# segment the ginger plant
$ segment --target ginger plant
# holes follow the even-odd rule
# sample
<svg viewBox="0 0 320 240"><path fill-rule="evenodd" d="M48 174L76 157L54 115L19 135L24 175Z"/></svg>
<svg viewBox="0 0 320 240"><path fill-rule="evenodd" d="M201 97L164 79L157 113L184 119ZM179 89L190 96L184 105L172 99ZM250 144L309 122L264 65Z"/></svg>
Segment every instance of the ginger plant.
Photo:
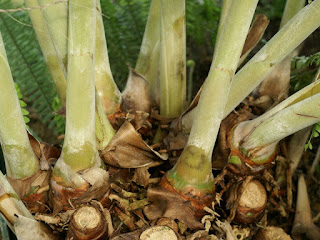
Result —
<svg viewBox="0 0 320 240"><path fill-rule="evenodd" d="M54 13L42 8L43 17L47 19L47 40L56 59L64 80L68 79L66 90L66 108L67 126L62 153L54 167L50 187L54 215L62 210L77 208L71 221L68 237L79 238L83 234L90 240L89 233L80 231L84 228L80 220L82 215L87 221L91 213L97 217L99 223L103 222L99 237L106 237L106 225L103 218L104 210L91 203L92 199L100 200L106 197L109 186L108 175L100 158L98 150L103 150L109 142L115 132L104 115L113 112L120 100L119 93L113 81L109 64L99 8L99 1L93 0L70 1L68 8L68 46L58 37L65 29L52 28L56 23ZM200 210L214 197L214 177L212 173L211 158L221 120L272 70L273 66L288 54L319 25L320 0L315 1L301 11L245 66L234 76L257 2L257 0L245 0L241 1L225 1L217 44L211 68L200 98L188 143L175 166L165 174L160 184L174 190L180 194L200 201L204 200L205 204L200 203ZM135 70L142 72L152 85L153 92L157 92L157 77L160 73L160 113L168 119L180 115L184 109L185 93L185 40L184 1L153 0L149 22L145 35L144 45L146 52L142 51ZM240 123L230 134L230 139L232 150L229 160L229 168L243 167L247 163L260 166L270 162L269 157L275 155L276 146L279 141L290 134L319 120L319 112L316 104L319 100L318 88L320 82L316 82L263 115L249 122ZM143 54L154 57L155 62L150 62L150 73L145 68ZM31 163L30 175L38 171L37 164ZM95 231L99 224L92 220L90 227ZM153 21L159 22L155 28L151 30ZM149 36L152 47L146 46ZM35 20L34 28L39 30L36 24L41 20ZM43 46L44 57L48 50ZM0 68L8 74L11 70ZM158 11L155 4L161 2ZM159 56L160 68L156 65ZM247 84L243 84L244 79L249 79ZM101 76L102 83L96 82ZM8 166L9 173L14 168ZM84 200L89 204L83 207ZM25 177L29 175L19 175L16 177ZM104 93L109 100L104 100ZM148 36L150 30L155 32ZM109 84L110 88L102 89ZM160 36L160 41L154 36Z"/></svg>

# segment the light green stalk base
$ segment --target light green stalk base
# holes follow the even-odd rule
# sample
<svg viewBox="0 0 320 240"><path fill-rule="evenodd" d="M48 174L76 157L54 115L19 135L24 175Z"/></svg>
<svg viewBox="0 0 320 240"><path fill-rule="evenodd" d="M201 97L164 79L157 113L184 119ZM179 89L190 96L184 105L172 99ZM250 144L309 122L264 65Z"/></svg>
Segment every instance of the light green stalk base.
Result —
<svg viewBox="0 0 320 240"><path fill-rule="evenodd" d="M97 143L97 147L100 151L104 149L108 144L111 140L115 134L115 131L104 113L104 110L102 104L98 95L96 91L95 102L96 106L95 115L95 131Z"/></svg>
<svg viewBox="0 0 320 240"><path fill-rule="evenodd" d="M160 86L161 90L160 107L160 111L161 115L169 117L176 117L181 114L185 107L186 89L186 46L185 23L185 0L161 0L161 30L160 65Z"/></svg>
<svg viewBox="0 0 320 240"><path fill-rule="evenodd" d="M160 47L160 0L152 0L150 7L148 18L144 35L135 69L139 73L143 75L149 83L151 87L152 92L156 100L159 96L158 90L159 78L159 69Z"/></svg>
<svg viewBox="0 0 320 240"><path fill-rule="evenodd" d="M95 82L98 94L101 100L104 110L105 114L109 114L113 113L115 109L121 101L121 94L114 81L111 71L109 61L107 46L105 34L101 12L100 0L97 0L96 4L97 8L96 27L96 48L95 55L96 53L95 66Z"/></svg>
<svg viewBox="0 0 320 240"><path fill-rule="evenodd" d="M31 176L39 170L39 162L32 149L28 138L23 117L11 73L3 43L1 33L0 35L0 91L1 89L0 98L0 139L6 166L7 175L13 178L22 179Z"/></svg>
<svg viewBox="0 0 320 240"><path fill-rule="evenodd" d="M50 72L53 79L62 104L65 105L66 99L66 82L63 61L62 59L59 59L55 48L51 39L51 37L45 21L42 14L41 10L38 8L39 6L38 0L25 0L26 7L35 8L29 11L29 15L33 25L36 34L43 54ZM55 29L55 31L59 31L62 29ZM63 35L58 37L64 37Z"/></svg>
<svg viewBox="0 0 320 240"><path fill-rule="evenodd" d="M95 88L94 84L95 70L94 66L95 40L96 10L96 0L71 0L69 3L69 27L68 72L67 93L66 116L66 131L64 145L62 151L61 159L75 171L86 169L92 167L96 162L97 151L96 149L95 126Z"/></svg>
<svg viewBox="0 0 320 240"><path fill-rule="evenodd" d="M221 35L216 48L215 54L210 71L202 92L188 142L182 154L173 169L168 172L167 178L174 187L182 191L188 191L191 186L201 192L206 193L214 191L211 161L212 152L220 124L231 81L235 72L256 6L258 1L256 0L243 0L241 1L233 1Z"/></svg>
<svg viewBox="0 0 320 240"><path fill-rule="evenodd" d="M176 165L168 172L167 177L168 181L177 189L184 193L192 191L192 189L196 189L198 191L203 194L212 193L214 190L214 179L212 173L211 162L211 158L208 158L203 150L195 146L190 146L190 145L185 148L178 161Z"/></svg>

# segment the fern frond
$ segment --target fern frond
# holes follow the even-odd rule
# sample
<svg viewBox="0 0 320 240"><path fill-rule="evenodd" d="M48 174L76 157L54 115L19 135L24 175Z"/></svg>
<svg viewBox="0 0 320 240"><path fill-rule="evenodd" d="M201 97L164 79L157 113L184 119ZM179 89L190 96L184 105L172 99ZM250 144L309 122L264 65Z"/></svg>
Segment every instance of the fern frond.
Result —
<svg viewBox="0 0 320 240"><path fill-rule="evenodd" d="M15 86L18 98L24 120L24 121L26 124L26 126L29 121L30 123L30 118L28 117L29 113L29 111L25 108L27 105L23 100L23 94L22 96L21 91L17 83L15 83Z"/></svg>
<svg viewBox="0 0 320 240"><path fill-rule="evenodd" d="M310 84L314 79L316 72L320 65L320 52L318 52L308 57L302 56L293 58L291 65L292 74L291 75L291 81L292 91L295 92Z"/></svg>

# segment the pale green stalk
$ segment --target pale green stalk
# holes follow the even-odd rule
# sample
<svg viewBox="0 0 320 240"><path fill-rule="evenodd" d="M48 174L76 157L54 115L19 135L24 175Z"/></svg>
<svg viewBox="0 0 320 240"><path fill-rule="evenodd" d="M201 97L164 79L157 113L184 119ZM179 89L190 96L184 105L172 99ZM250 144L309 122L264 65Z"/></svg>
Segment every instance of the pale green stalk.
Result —
<svg viewBox="0 0 320 240"><path fill-rule="evenodd" d="M274 67L258 88L258 96L268 96L272 99L268 104L272 104L272 100L276 103L281 101L287 97L289 89L290 83L290 78L291 60L294 54L298 54L298 50L292 52L279 63ZM280 27L281 28L293 17L304 7L305 1L303 0L287 0ZM266 103L266 108L268 106Z"/></svg>
<svg viewBox="0 0 320 240"><path fill-rule="evenodd" d="M233 1L234 0L223 0L223 4L222 5L220 17L218 30L217 33L216 39L219 40L221 34L224 26L224 24L227 18L231 5Z"/></svg>
<svg viewBox="0 0 320 240"><path fill-rule="evenodd" d="M161 91L160 98L160 111L161 115L169 117L177 117L184 109L186 98L186 50L185 17L185 0L161 0L160 29L161 36L160 51L160 87Z"/></svg>
<svg viewBox="0 0 320 240"><path fill-rule="evenodd" d="M19 102L11 73L2 39L1 32L0 34L0 88L1 92L0 95L0 139L6 166L7 175L12 178L21 179L31 176L39 170L39 162L32 149L27 135L26 128L19 103Z"/></svg>
<svg viewBox="0 0 320 240"><path fill-rule="evenodd" d="M46 6L41 9L50 36L58 57L59 61L62 61L65 70L67 67L67 34L68 28L67 30L68 24L67 26L68 18L68 6L67 2L62 2L56 3L56 0L38 0L41 6Z"/></svg>
<svg viewBox="0 0 320 240"><path fill-rule="evenodd" d="M245 97L249 95L252 90L260 83L273 68L278 63L290 53L305 39L317 28L320 26L320 0L315 0L314 2L305 7L290 20L244 67L236 74L232 83L228 99L224 113L225 118Z"/></svg>
<svg viewBox="0 0 320 240"><path fill-rule="evenodd" d="M104 112L104 108L103 107L100 99L96 90L95 101L95 109L96 107L95 114L95 131L97 143L97 149L101 151L106 147L111 140L115 134L115 131L109 121Z"/></svg>
<svg viewBox="0 0 320 240"><path fill-rule="evenodd" d="M111 95L103 97L107 100L112 98L109 102L109 109L114 109L115 105L121 98L120 93L113 80L111 73L107 51L101 14L100 1L97 0L97 13L100 17L96 18L97 35L96 44L98 48L96 48L96 54L95 77L97 86L99 86L103 94L108 93ZM49 31L52 42L55 47L58 60L63 59L61 67L65 76L63 77L66 79L67 49L67 20L68 12L67 14L68 6L64 3L58 3L60 4L51 5L42 9ZM97 98L95 99L96 107L95 120L96 136L99 147L106 146L114 134L114 130L108 121L102 106L101 100ZM43 5L55 2L55 0L40 0ZM99 96L97 92L95 96ZM117 98L117 102L113 100Z"/></svg>
<svg viewBox="0 0 320 240"><path fill-rule="evenodd" d="M223 116L224 118L247 96L254 90L269 73L273 68L277 64L289 54L311 34L314 30L320 26L320 0L317 0L305 7L290 20L266 45L241 69L235 76L232 82L230 92ZM185 115L182 119L182 125L186 132L189 132L190 123L186 121L192 121L192 117L194 109Z"/></svg>
<svg viewBox="0 0 320 240"><path fill-rule="evenodd" d="M168 178L175 187L182 190L189 186L194 186L201 191L205 192L212 191L213 185L213 178L211 168L211 161L212 151L214 146L227 99L229 90L240 56L250 25L258 0L244 0L240 1L233 1L215 52L210 71L202 91L196 113L187 145L174 168L168 172Z"/></svg>
<svg viewBox="0 0 320 240"><path fill-rule="evenodd" d="M320 111L319 107L320 97L320 93L317 94L297 103L286 108L269 118L264 121L260 124L246 137L240 147L247 151L269 145L269 144L276 143L288 136L300 130L316 123L320 121Z"/></svg>
<svg viewBox="0 0 320 240"><path fill-rule="evenodd" d="M286 3L283 15L281 20L280 27L281 28L293 17L305 6L305 0L287 0Z"/></svg>
<svg viewBox="0 0 320 240"><path fill-rule="evenodd" d="M44 57L54 82L61 101L64 106L66 99L66 81L65 77L64 68L62 67L63 63L59 59L52 41L45 21L41 11L38 7L39 7L38 0L25 0L25 6L35 9L29 10L29 15L31 20Z"/></svg>
<svg viewBox="0 0 320 240"><path fill-rule="evenodd" d="M67 98L66 107L66 128L65 139L60 160L65 162L74 172L92 167L96 162L97 152L96 148L95 127L95 84L94 86L95 70L94 60L95 56L95 42L96 10L96 0L69 0L68 48Z"/></svg>
<svg viewBox="0 0 320 240"><path fill-rule="evenodd" d="M95 82L99 97L100 97L102 105L103 105L105 114L109 114L113 113L116 107L120 104L121 100L121 94L114 81L111 71L109 61L107 46L104 29L101 11L100 0L97 0L96 4L97 8L96 27L96 50L95 55L96 53L95 68Z"/></svg>
<svg viewBox="0 0 320 240"><path fill-rule="evenodd" d="M160 46L160 0L152 0L151 3L147 22L138 58L135 69L138 73L142 74L150 84L153 94L157 99L159 94L158 92L159 70Z"/></svg>
<svg viewBox="0 0 320 240"><path fill-rule="evenodd" d="M320 93L320 80L317 81L312 83L292 95L271 109L262 115L255 119L249 122L253 122L251 126L260 124L263 121L267 119L273 115L288 107L289 106L299 102L307 98L317 94Z"/></svg>

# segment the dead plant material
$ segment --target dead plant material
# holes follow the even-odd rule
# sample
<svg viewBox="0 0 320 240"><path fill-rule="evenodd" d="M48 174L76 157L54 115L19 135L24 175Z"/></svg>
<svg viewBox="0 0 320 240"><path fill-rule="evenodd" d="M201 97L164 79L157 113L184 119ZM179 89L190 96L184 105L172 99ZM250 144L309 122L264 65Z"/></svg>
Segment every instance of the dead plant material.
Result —
<svg viewBox="0 0 320 240"><path fill-rule="evenodd" d="M39 212L44 213L48 211L48 207L46 205L48 198L49 183L51 172L49 171L44 171L40 170L32 176L24 179L14 179L7 176L9 182L16 192L26 205L30 212L35 213Z"/></svg>
<svg viewBox="0 0 320 240"><path fill-rule="evenodd" d="M126 121L117 132L108 145L101 153L101 157L105 163L114 167L127 168L152 167L157 166L163 163L163 160L167 160L167 156L161 155L148 146L142 139L140 134L136 132L132 124Z"/></svg>
<svg viewBox="0 0 320 240"><path fill-rule="evenodd" d="M282 228L275 227L271 226L269 226L265 228L260 230L254 238L254 240L291 240L291 237L287 234L286 234Z"/></svg>
<svg viewBox="0 0 320 240"><path fill-rule="evenodd" d="M166 177L163 177L158 187L148 189L148 200L151 204L144 208L144 212L149 220L153 220L165 217L167 218L176 219L186 224L189 228L193 230L198 229L203 229L203 225L199 221L203 215L205 215L204 207L211 205L213 198L212 196L201 196L197 198L193 196L184 195L174 189L166 179Z"/></svg>
<svg viewBox="0 0 320 240"><path fill-rule="evenodd" d="M141 186L146 187L148 186L150 177L151 175L148 171L149 167L143 167L135 169L135 172L133 176L132 181L136 182L137 184Z"/></svg>
<svg viewBox="0 0 320 240"><path fill-rule="evenodd" d="M121 108L126 112L131 112L142 111L150 113L152 108L156 105L156 101L153 99L150 86L146 79L140 74L135 71L134 69L130 68L127 83L125 88L122 94L122 104Z"/></svg>
<svg viewBox="0 0 320 240"><path fill-rule="evenodd" d="M31 146L34 152L38 159L40 159L40 169L43 170L48 170L50 169L48 163L49 159L58 159L60 155L61 151L61 150L56 147L55 147L50 144L44 142L40 142L36 139L28 132L28 135Z"/></svg>
<svg viewBox="0 0 320 240"><path fill-rule="evenodd" d="M169 227L177 233L179 230L177 223L172 219L168 218L160 218L156 223L156 225L163 226L167 226Z"/></svg>
<svg viewBox="0 0 320 240"><path fill-rule="evenodd" d="M112 237L111 240L138 240L141 238L139 238L142 231L143 233L144 228L142 228L131 232Z"/></svg>
<svg viewBox="0 0 320 240"><path fill-rule="evenodd" d="M140 240L155 240L153 239L162 240L178 240L178 238L175 232L170 227L164 226L154 226L149 228L148 228L142 232L140 236Z"/></svg>
<svg viewBox="0 0 320 240"><path fill-rule="evenodd" d="M230 190L229 196L227 204L230 208L232 205L230 216L231 220L233 220L238 223L244 224L248 224L256 222L260 220L265 209L267 202L267 194L265 188L258 180L252 179L252 177L248 177L240 184L235 184Z"/></svg>
<svg viewBox="0 0 320 240"><path fill-rule="evenodd" d="M78 240L102 240L107 238L108 234L108 226L106 220L100 210L100 209L92 205L86 205L82 206L75 211L70 222L67 235L67 239Z"/></svg>
<svg viewBox="0 0 320 240"><path fill-rule="evenodd" d="M241 122L255 118L255 116L248 110L250 109L243 108L235 112L233 112L228 115L221 123L220 129L219 131L217 145L214 150L212 160L212 167L215 169L223 169L227 164L227 160L230 153L230 149L231 145L228 141L228 135L231 131L233 127Z"/></svg>
<svg viewBox="0 0 320 240"><path fill-rule="evenodd" d="M242 50L241 57L239 61L238 66L240 66L254 47L258 44L264 34L265 31L270 22L266 16L262 14L258 14L255 18L249 30L244 46Z"/></svg>
<svg viewBox="0 0 320 240"><path fill-rule="evenodd" d="M109 175L106 171L98 167L94 167L82 173L81 176L86 182L80 187L76 188L66 187L62 185L63 181L59 178L55 176L52 176L51 181L51 188L50 201L52 205L53 209L53 214L56 214L62 210L67 210L74 209L85 202L88 202L94 199L105 203L106 194L110 187L109 179Z"/></svg>
<svg viewBox="0 0 320 240"><path fill-rule="evenodd" d="M296 207L296 213L293 226L292 231L291 233L293 238L296 240L301 240L306 239L306 237L311 240L318 240L320 235L320 229L313 223L310 205L307 188L305 180L303 175L301 174L298 181L298 193Z"/></svg>

